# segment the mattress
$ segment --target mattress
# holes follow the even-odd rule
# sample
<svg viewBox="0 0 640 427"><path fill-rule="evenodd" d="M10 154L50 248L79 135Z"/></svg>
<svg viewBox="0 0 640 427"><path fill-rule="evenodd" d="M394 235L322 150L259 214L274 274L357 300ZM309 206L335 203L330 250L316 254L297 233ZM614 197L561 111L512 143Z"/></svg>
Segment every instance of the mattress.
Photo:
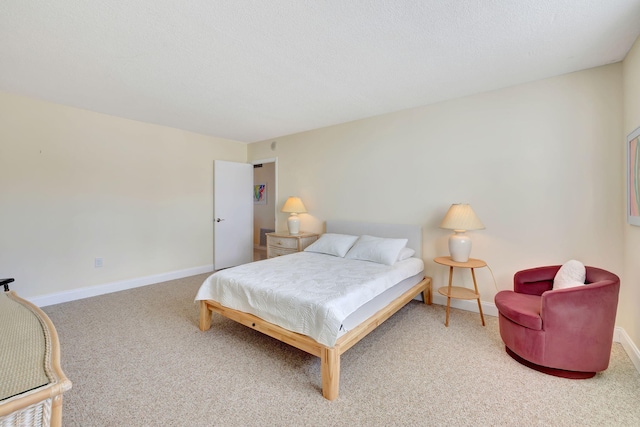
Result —
<svg viewBox="0 0 640 427"><path fill-rule="evenodd" d="M338 338L356 327L380 310L384 308L411 288L422 281L425 278L424 271L423 271L402 281L383 292L360 307L346 318L342 324L338 334Z"/></svg>
<svg viewBox="0 0 640 427"><path fill-rule="evenodd" d="M421 259L413 258L398 262L391 266L372 262L349 259L311 252L300 252L294 254L246 264L217 272L208 277L198 291L195 300L213 300L227 307L252 314L291 331L309 336L321 344L332 347L338 337L369 316L360 319L355 313L359 309L376 311L385 305L385 298L389 299L393 292L386 292L399 284L410 287L423 278L424 263ZM372 302L378 297L379 308Z"/></svg>

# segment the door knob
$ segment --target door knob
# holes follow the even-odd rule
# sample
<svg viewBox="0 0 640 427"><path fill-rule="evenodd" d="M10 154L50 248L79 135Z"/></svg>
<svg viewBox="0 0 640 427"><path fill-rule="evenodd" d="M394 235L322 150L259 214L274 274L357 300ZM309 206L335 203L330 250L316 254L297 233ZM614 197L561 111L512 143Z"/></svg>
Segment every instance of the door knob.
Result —
<svg viewBox="0 0 640 427"><path fill-rule="evenodd" d="M224 221L224 219L220 218L216 218L215 221L218 222Z"/></svg>

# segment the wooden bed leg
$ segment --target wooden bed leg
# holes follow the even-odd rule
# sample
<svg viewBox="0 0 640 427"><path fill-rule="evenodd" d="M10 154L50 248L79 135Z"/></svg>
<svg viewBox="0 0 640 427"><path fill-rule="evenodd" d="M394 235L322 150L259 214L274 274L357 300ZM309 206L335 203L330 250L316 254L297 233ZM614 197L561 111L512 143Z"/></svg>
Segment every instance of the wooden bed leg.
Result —
<svg viewBox="0 0 640 427"><path fill-rule="evenodd" d="M205 301L201 299L200 304L200 315L199 328L201 331L205 331L209 330L211 326L212 316L212 311L208 307Z"/></svg>
<svg viewBox="0 0 640 427"><path fill-rule="evenodd" d="M424 279L428 281L428 282L427 286L425 288L422 293L423 293L423 300L425 304L431 305L432 303L432 283L431 279L427 277L427 278Z"/></svg>
<svg viewBox="0 0 640 427"><path fill-rule="evenodd" d="M322 387L323 397L329 400L334 400L338 397L339 387L340 365L340 357L336 348L328 348L324 347L321 351L321 365Z"/></svg>

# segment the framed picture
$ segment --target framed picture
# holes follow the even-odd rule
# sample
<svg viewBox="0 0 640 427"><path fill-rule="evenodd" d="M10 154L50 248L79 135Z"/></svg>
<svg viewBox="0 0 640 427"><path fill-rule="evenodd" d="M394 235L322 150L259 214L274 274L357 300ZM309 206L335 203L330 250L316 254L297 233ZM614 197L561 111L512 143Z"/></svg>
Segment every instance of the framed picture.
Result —
<svg viewBox="0 0 640 427"><path fill-rule="evenodd" d="M255 184L254 187L253 196L254 204L267 204L267 197L266 184Z"/></svg>
<svg viewBox="0 0 640 427"><path fill-rule="evenodd" d="M632 225L640 226L640 127L627 136L627 197L628 201L627 208L627 222Z"/></svg>

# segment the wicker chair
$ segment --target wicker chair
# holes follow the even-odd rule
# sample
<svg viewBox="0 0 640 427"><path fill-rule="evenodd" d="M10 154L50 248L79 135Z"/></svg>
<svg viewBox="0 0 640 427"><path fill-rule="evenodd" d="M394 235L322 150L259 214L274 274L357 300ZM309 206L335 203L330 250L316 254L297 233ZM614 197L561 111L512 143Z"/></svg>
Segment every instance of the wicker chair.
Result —
<svg viewBox="0 0 640 427"><path fill-rule="evenodd" d="M31 303L18 297L12 292L0 292L0 367L0 427L19 426L60 426L62 413L62 394L71 388L71 384L62 371L60 365L60 350L56 331L51 321L42 310Z"/></svg>

